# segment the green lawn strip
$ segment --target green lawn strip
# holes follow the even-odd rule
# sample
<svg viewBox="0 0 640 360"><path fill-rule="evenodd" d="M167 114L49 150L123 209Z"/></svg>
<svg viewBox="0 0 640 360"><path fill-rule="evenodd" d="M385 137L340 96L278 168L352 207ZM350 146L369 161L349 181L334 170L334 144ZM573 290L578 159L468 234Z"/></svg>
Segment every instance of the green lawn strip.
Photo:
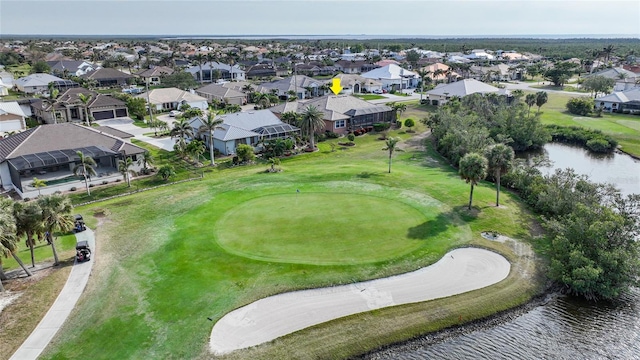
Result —
<svg viewBox="0 0 640 360"><path fill-rule="evenodd" d="M384 99L385 97L380 95L370 94L366 94L362 95L358 94L354 94L353 96L360 98L364 100L371 100Z"/></svg>
<svg viewBox="0 0 640 360"><path fill-rule="evenodd" d="M448 249L479 240L479 231L492 230L514 237L528 238L531 217L513 196L503 192L501 209L491 205L495 198L495 190L490 184L482 183L474 193L474 210L470 212L465 209L469 188L453 169L437 158L426 157L424 152L410 151L395 156L391 175L387 173L387 154L375 133L356 137L356 147L331 152L329 142L320 143L318 152L289 158L282 162L283 173L264 174L265 164L233 168L207 175L204 180L179 184L80 208L81 213L90 214L97 209L108 214L105 222L97 229L101 263L74 313L44 358L193 358L206 355L212 323L205 318L218 319L231 310L264 297L291 290L348 283L410 271L437 261ZM389 190L396 200L422 209L433 206L433 198L443 203L440 222L449 221L452 226L423 240L424 244L417 249L388 260L356 265L328 265L322 266L284 262L267 262L228 253L215 240L218 221L239 204L272 194L294 194L298 188L303 193L349 193L366 195ZM526 301L530 294L522 290L530 285L508 287L489 302L495 308L504 308ZM372 224L384 223L384 214L370 212ZM318 226L332 227L331 219L318 215ZM304 352L321 354L325 345L319 348L308 348ZM379 342L396 341L406 335L394 335ZM274 211L286 211L279 202L274 202ZM290 351L302 352L303 344ZM392 132L405 139L411 135ZM252 227L252 223L239 221L243 226ZM369 326L359 320L359 327ZM282 248L282 254L292 249ZM355 246L362 246L362 238Z"/></svg>
<svg viewBox="0 0 640 360"><path fill-rule="evenodd" d="M75 234L71 233L72 234L59 235L55 241L56 249L61 260L75 255L75 249L76 241ZM37 244L34 248L34 256L36 263L37 263L47 260L53 260L53 253L50 245L47 244L46 241L37 241ZM31 266L31 257L29 247L27 247L24 240L22 240L19 247L18 256L29 269ZM12 256L2 259L2 264L4 271L8 271L21 268Z"/></svg>
<svg viewBox="0 0 640 360"><path fill-rule="evenodd" d="M51 273L43 277L38 277L35 283L23 284L20 286L12 287L6 286L14 292L23 292L21 296L10 305L3 309L0 315L0 339L0 359L8 359L18 348L31 333L47 312L57 297L65 283L72 268L73 260L70 259L62 262L59 266L52 270L39 270Z"/></svg>

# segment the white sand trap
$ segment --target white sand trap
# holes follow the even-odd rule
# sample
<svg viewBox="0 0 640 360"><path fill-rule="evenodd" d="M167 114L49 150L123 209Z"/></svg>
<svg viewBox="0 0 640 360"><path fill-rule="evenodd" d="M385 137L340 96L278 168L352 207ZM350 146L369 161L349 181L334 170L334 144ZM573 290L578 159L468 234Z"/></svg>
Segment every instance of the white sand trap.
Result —
<svg viewBox="0 0 640 360"><path fill-rule="evenodd" d="M410 273L353 284L285 293L261 299L231 312L222 317L213 327L210 342L210 351L219 355L261 344L305 328L338 318L385 307L424 301L455 295L482 288L499 282L508 276L511 264L502 256L491 251L475 248L462 248L451 251L435 264Z"/></svg>

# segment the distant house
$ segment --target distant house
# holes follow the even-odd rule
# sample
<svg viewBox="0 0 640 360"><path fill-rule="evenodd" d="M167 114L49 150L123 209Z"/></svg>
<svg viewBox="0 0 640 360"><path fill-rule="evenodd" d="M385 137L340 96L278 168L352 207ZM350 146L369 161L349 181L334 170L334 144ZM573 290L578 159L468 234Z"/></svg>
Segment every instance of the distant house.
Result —
<svg viewBox="0 0 640 360"><path fill-rule="evenodd" d="M615 92L611 94L601 97L595 99L595 106L602 109L607 112L629 113L640 114L640 88L635 88L625 91Z"/></svg>
<svg viewBox="0 0 640 360"><path fill-rule="evenodd" d="M195 91L196 94L205 98L210 102L216 101L223 102L227 104L231 104L244 105L247 103L246 95L242 92L236 90L230 89L219 84L209 84L205 86L197 89Z"/></svg>
<svg viewBox="0 0 640 360"><path fill-rule="evenodd" d="M127 107L125 102L112 96L81 88L73 88L68 90L58 97L53 105L50 102L39 99L31 103L32 113L39 119L49 124L67 122L86 122L85 105L80 99L80 93L89 98L86 106L90 117L94 120L102 120L129 116Z"/></svg>
<svg viewBox="0 0 640 360"><path fill-rule="evenodd" d="M509 91L505 89L500 89L474 79L466 79L448 84L440 84L433 89L427 92L428 99L430 100L432 105L444 105L450 98L455 97L462 98L468 95L476 93L484 94L491 93L495 93L499 95L510 95Z"/></svg>
<svg viewBox="0 0 640 360"><path fill-rule="evenodd" d="M337 71L347 74L358 74L372 70L380 66L373 64L369 63L364 60L338 60L334 65Z"/></svg>
<svg viewBox="0 0 640 360"><path fill-rule="evenodd" d="M66 76L70 75L79 76L83 75L98 68L98 66L82 60L59 60L55 61L47 61L47 64L51 67L51 72L55 75L62 76Z"/></svg>
<svg viewBox="0 0 640 360"><path fill-rule="evenodd" d="M202 66L198 65L189 67L185 71L193 75L196 81L201 82L214 82L219 79L230 81L242 81L246 80L245 73L238 65L230 65L217 62L207 62L202 64ZM200 71L202 68L202 79L200 79Z"/></svg>
<svg viewBox="0 0 640 360"><path fill-rule="evenodd" d="M324 95L326 91L323 86L325 81L320 81L304 75L297 75L282 79L270 82L264 83L259 86L258 91L268 93L273 90L280 98L285 99L289 96L289 92L291 91L295 92L298 99L304 99L310 97L315 97Z"/></svg>
<svg viewBox="0 0 640 360"><path fill-rule="evenodd" d="M327 82L330 85L332 85L334 79L340 79L340 83L343 88L342 92L345 94L349 94L370 93L377 92L382 90L382 83L376 80L371 79L363 77L357 74L338 74L332 79Z"/></svg>
<svg viewBox="0 0 640 360"><path fill-rule="evenodd" d="M0 102L0 136L4 132L22 131L26 129L26 125L25 121L26 115L19 105L17 101L11 101L9 102Z"/></svg>
<svg viewBox="0 0 640 360"><path fill-rule="evenodd" d="M375 80L381 82L384 89L389 90L397 90L409 88L415 88L417 85L420 77L414 72L402 68L394 64L389 64L389 65L366 72L362 74L363 77Z"/></svg>
<svg viewBox="0 0 640 360"><path fill-rule="evenodd" d="M106 181L111 182L123 178L117 168L117 161L128 156L134 160L133 171L137 171L141 168L135 160L146 150L117 137L93 128L69 123L52 125L42 125L0 140L0 179L2 188L6 190L15 190L22 198L38 196L39 192L44 195L59 191L80 190L84 188L84 179L73 175L73 168L78 162L77 150L93 158L97 164L95 168L98 175L91 178L90 184L99 185ZM32 186L34 176L45 181L47 185L39 190Z"/></svg>
<svg viewBox="0 0 640 360"><path fill-rule="evenodd" d="M276 66L273 64L263 63L259 63L261 64L256 64L250 67L249 68L246 73L246 79L259 79L275 77L277 75Z"/></svg>
<svg viewBox="0 0 640 360"><path fill-rule="evenodd" d="M283 103L270 109L271 111L280 116L284 113L291 111L303 113L308 106L313 106L323 113L323 119L325 123L324 131L328 131L343 134L360 128L372 126L376 123L390 123L396 120L395 113L391 107L384 105L376 105L349 95L330 95L314 99L292 102Z"/></svg>
<svg viewBox="0 0 640 360"><path fill-rule="evenodd" d="M175 88L164 88L162 89L155 89L143 94L137 95L135 97L147 100L153 105L155 106L155 110L160 111L178 110L183 104L187 104L192 107L204 110L208 108L207 99L199 95L186 91Z"/></svg>
<svg viewBox="0 0 640 360"><path fill-rule="evenodd" d="M215 129L213 136L213 142L214 148L224 155L236 154L236 147L241 144L247 144L259 149L259 143L263 140L269 140L279 138L288 138L300 133L300 129L294 126L284 123L269 110L261 110L257 111L243 112L222 115L220 118L224 121L219 128ZM194 129L194 133L197 133L203 123L201 118L194 118L189 122ZM205 142L208 148L210 143L209 135L207 132L198 134Z"/></svg>
<svg viewBox="0 0 640 360"><path fill-rule="evenodd" d="M635 88L637 85L637 81L640 81L640 76L637 74L621 67L616 68L612 68L604 69L588 75L584 76L584 78L588 78L597 76L601 76L607 78L616 80L613 91L623 91Z"/></svg>
<svg viewBox="0 0 640 360"><path fill-rule="evenodd" d="M157 66L152 68L143 70L135 74L142 79L145 84L153 85L157 85L161 84L161 80L164 76L173 74L174 70L168 67L162 66Z"/></svg>
<svg viewBox="0 0 640 360"><path fill-rule="evenodd" d="M46 93L49 89L49 84L52 83L54 88L63 91L80 85L72 81L63 79L49 74L41 73L35 73L19 79L15 81L15 87L20 91L24 93L31 94Z"/></svg>
<svg viewBox="0 0 640 360"><path fill-rule="evenodd" d="M81 76L83 78L96 81L98 87L126 86L129 80L133 78L133 76L120 71L116 69L108 68L102 68L87 73Z"/></svg>

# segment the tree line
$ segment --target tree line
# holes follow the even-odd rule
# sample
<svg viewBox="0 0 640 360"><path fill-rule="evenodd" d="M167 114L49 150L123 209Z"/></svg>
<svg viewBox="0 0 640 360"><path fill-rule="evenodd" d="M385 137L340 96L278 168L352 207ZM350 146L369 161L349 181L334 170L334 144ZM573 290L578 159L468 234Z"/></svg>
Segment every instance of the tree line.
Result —
<svg viewBox="0 0 640 360"><path fill-rule="evenodd" d="M566 292L584 297L591 300L615 298L627 291L631 286L637 286L640 272L640 195L623 196L611 185L591 182L586 176L576 174L572 169L558 170L553 175L543 176L539 170L523 161L514 160L514 150L520 151L539 147L551 139L549 132L540 122L538 113L530 115L526 103L516 96L510 103L506 98L479 95L456 100L444 106L429 118L422 120L431 127L436 150L458 168L461 178L471 184L469 210L472 206L474 186L487 177L496 182L497 194L496 205L499 205L499 189L501 184L516 191L524 201L540 216L550 244L550 262L548 276Z"/></svg>

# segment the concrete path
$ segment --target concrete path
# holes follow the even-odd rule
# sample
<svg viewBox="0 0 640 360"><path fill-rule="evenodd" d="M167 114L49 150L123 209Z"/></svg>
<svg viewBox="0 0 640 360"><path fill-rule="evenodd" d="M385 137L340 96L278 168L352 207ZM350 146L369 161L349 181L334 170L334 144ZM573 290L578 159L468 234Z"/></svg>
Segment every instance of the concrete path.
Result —
<svg viewBox="0 0 640 360"><path fill-rule="evenodd" d="M46 348L57 332L64 323L76 304L86 285L94 262L95 252L95 239L93 231L87 228L87 230L76 234L77 241L88 241L92 251L91 261L81 263L75 262L69 276L67 281L59 295L47 313L30 335L9 360L36 360L45 348Z"/></svg>
<svg viewBox="0 0 640 360"><path fill-rule="evenodd" d="M560 90L548 89L531 87L534 85L540 85L538 84L529 83L523 82L516 82L514 83L504 83L506 89L513 90L519 89L521 90L538 92L543 91L551 93L558 93L576 96L590 96L590 93L575 92Z"/></svg>
<svg viewBox="0 0 640 360"><path fill-rule="evenodd" d="M143 135L154 131L148 128L142 128L135 125L134 124L132 119L122 118L117 119L113 119L97 121L97 123L103 126L108 126L134 135L134 139L142 141L168 151L172 151L176 140L169 137L161 138L154 138ZM158 115L158 119L166 122L171 128L175 119L166 115Z"/></svg>
<svg viewBox="0 0 640 360"><path fill-rule="evenodd" d="M442 298L475 290L500 282L507 277L510 271L510 264L503 256L487 250L475 248L462 248L451 251L435 264L410 273L353 284L285 293L261 299L231 312L222 317L213 327L210 340L210 351L218 355L261 344L293 332L318 324L349 315L381 308Z"/></svg>

